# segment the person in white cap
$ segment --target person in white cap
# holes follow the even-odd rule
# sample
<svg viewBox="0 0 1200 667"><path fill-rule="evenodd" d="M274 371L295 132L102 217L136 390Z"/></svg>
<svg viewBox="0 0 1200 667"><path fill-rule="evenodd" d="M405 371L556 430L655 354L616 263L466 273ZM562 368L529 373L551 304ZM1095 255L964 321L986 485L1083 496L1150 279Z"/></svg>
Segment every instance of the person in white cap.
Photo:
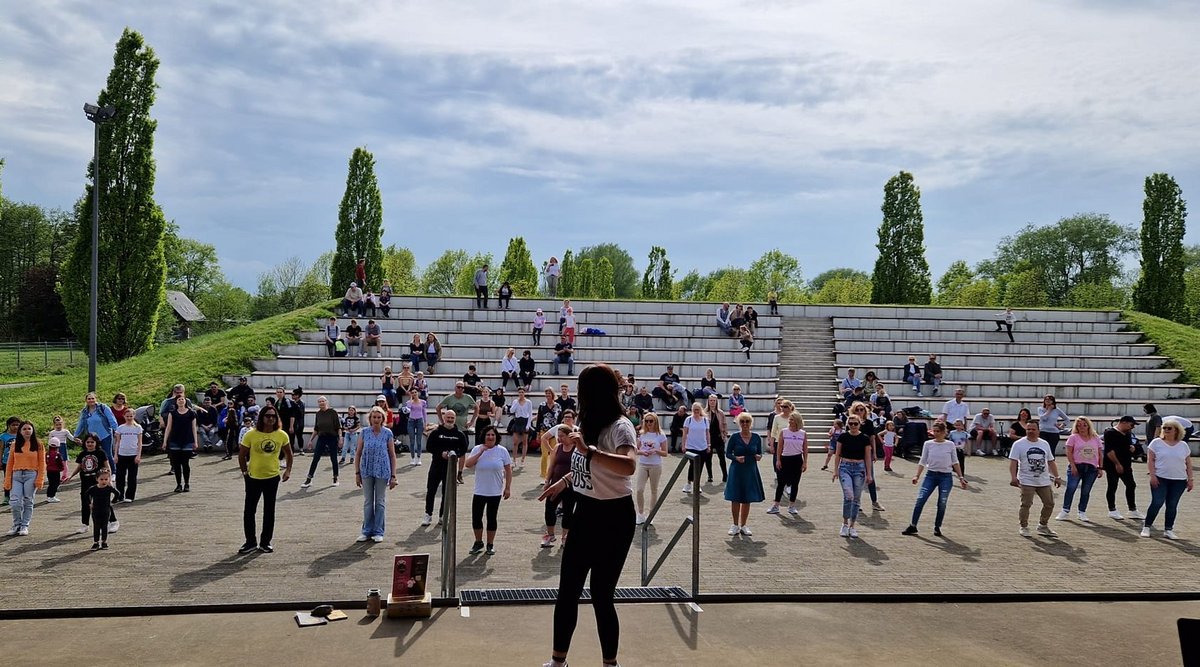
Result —
<svg viewBox="0 0 1200 667"><path fill-rule="evenodd" d="M366 313L366 303L363 292L356 282L351 282L345 294L341 304L343 316L350 316L352 311L356 313L358 317L365 317Z"/></svg>

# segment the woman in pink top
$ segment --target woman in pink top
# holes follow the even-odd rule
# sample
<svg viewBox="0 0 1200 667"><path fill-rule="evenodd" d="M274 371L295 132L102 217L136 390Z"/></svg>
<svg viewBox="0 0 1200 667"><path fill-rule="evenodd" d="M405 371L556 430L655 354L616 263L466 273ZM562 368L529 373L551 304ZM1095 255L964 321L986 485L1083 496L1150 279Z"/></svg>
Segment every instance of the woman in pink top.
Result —
<svg viewBox="0 0 1200 667"><path fill-rule="evenodd" d="M1078 488L1080 495L1078 510L1078 520L1085 523L1089 522L1086 512L1092 487L1096 480L1103 475L1101 463L1104 447L1090 419L1083 417L1079 417L1075 420L1073 430L1066 443L1066 456L1069 468L1067 484L1062 509L1055 519L1064 520L1069 517L1073 498Z"/></svg>
<svg viewBox="0 0 1200 667"><path fill-rule="evenodd" d="M774 463L777 479L774 504L766 511L770 514L778 514L780 502L786 487L789 497L788 513L794 516L799 514L795 506L799 483L802 473L807 471L807 437L802 416L797 412L792 412L788 417L788 424L780 433L779 440L780 444L775 448Z"/></svg>

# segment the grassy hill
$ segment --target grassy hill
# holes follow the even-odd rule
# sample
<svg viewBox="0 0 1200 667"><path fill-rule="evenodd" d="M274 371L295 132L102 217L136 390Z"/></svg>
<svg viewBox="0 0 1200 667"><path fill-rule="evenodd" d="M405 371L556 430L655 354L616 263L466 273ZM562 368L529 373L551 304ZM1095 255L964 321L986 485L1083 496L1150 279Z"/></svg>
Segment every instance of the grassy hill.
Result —
<svg viewBox="0 0 1200 667"><path fill-rule="evenodd" d="M317 318L330 316L333 303L301 309L225 331L203 335L182 343L165 345L139 356L118 362L99 365L97 369L97 394L103 402L109 403L116 392L125 392L130 405L137 406L162 401L174 383L184 383L190 392L203 389L212 381L221 382L221 376L251 371L251 359L272 356L271 344L295 342L297 330L315 330ZM49 430L54 415L61 414L67 419L68 428L73 428L87 392L87 367L81 366L55 374L28 377L25 381L36 382L35 386L0 390L0 420L13 415L33 421L42 436Z"/></svg>
<svg viewBox="0 0 1200 667"><path fill-rule="evenodd" d="M1200 383L1200 330L1186 325L1136 311L1127 311L1122 315L1132 324L1134 329L1144 332L1149 341L1157 345L1160 354L1170 357L1176 366L1185 372L1185 381L1192 383Z"/></svg>

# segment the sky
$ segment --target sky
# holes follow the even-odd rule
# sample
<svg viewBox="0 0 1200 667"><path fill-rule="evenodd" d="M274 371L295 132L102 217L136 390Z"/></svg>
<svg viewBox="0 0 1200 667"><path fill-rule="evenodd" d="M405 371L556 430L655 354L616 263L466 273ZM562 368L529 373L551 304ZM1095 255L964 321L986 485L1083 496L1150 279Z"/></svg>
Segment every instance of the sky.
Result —
<svg viewBox="0 0 1200 667"><path fill-rule="evenodd" d="M1200 2L1162 0L949 1L611 0L414 2L254 0L189 2L43 0L0 4L0 153L6 198L68 209L83 192L92 136L80 106L95 99L111 69L114 44L126 26L141 32L161 60L155 108L156 200L184 235L214 244L229 281L253 291L260 273L294 255L310 262L331 248L350 154L359 145L374 153L384 206L384 242L410 247L423 266L451 247L503 255L509 237L524 235L537 263L566 249L613 241L627 248L641 271L651 245L662 245L679 272L747 265L776 247L799 257L806 278L841 265L871 270L884 183L901 169L913 173L922 192L927 254L935 279L954 260L986 260L1002 236L1080 212L1105 212L1122 224L1140 224L1144 177L1159 171L1174 175L1188 199L1200 190Z"/></svg>

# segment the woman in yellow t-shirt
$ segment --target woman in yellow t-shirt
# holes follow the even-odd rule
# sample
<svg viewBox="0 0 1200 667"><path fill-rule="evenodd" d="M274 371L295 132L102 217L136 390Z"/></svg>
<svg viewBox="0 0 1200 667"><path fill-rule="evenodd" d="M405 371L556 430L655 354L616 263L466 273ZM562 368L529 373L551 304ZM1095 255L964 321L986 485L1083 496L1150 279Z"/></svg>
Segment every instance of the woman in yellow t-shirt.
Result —
<svg viewBox="0 0 1200 667"><path fill-rule="evenodd" d="M288 481L292 467L293 457L288 434L281 428L278 410L271 404L260 410L255 428L243 437L239 451L239 463L244 479L246 492L244 510L245 542L237 553L244 554L257 550L267 553L274 552L272 541L274 526L275 504L280 481ZM256 540L256 515L260 496L263 501L264 516L261 536ZM281 476L280 451L285 456L287 462Z"/></svg>

